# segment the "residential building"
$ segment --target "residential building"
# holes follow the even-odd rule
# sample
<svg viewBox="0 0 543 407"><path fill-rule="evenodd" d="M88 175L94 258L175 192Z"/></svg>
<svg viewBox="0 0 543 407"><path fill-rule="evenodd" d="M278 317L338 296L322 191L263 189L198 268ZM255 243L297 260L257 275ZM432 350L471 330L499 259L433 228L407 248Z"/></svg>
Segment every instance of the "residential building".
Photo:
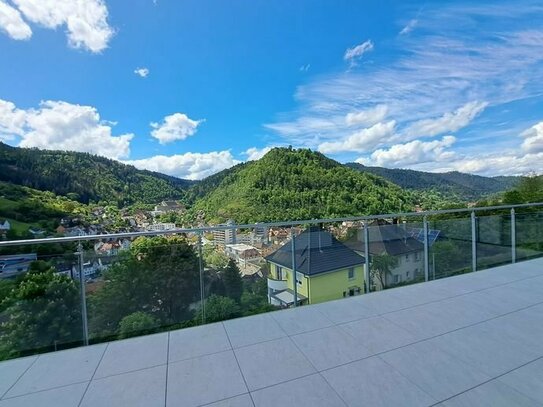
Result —
<svg viewBox="0 0 543 407"><path fill-rule="evenodd" d="M298 303L317 303L360 294L364 292L364 257L360 255L339 241L329 232L315 227L311 227L294 237L294 263L297 277L293 277L293 258L292 245L290 241L265 258L270 267L270 275L268 279L268 292L269 302L275 305L288 306L294 304L294 281L296 281Z"/></svg>
<svg viewBox="0 0 543 407"><path fill-rule="evenodd" d="M424 247L423 243L413 237L407 225L403 224L394 224L381 219L368 224L368 234L369 238L368 243L370 258L370 266L374 271L373 256L391 256L395 258L396 266L385 273L377 275L375 271L372 275L372 289L378 290L395 285L412 281L424 273ZM358 242L356 244L356 251L363 254L365 242L363 229L360 229Z"/></svg>
<svg viewBox="0 0 543 407"><path fill-rule="evenodd" d="M154 209L155 210L150 213L154 216L157 216L163 214L174 212L184 212L186 208L185 207L185 206L181 204L176 201L163 201L158 205L156 205Z"/></svg>
<svg viewBox="0 0 543 407"><path fill-rule="evenodd" d="M5 219L0 219L0 232L6 232L10 230L11 229L11 225L9 221Z"/></svg>
<svg viewBox="0 0 543 407"><path fill-rule="evenodd" d="M225 252L229 257L233 259L239 264L243 266L250 262L258 261L261 257L259 250L252 246L242 243L235 244L229 244L225 245Z"/></svg>
<svg viewBox="0 0 543 407"><path fill-rule="evenodd" d="M147 230L152 231L161 231L177 229L175 223L156 223L147 226Z"/></svg>
<svg viewBox="0 0 543 407"><path fill-rule="evenodd" d="M213 230L214 244L220 246L224 246L228 244L233 244L237 243L236 238L237 233L236 228L232 227L227 229L217 230ZM231 219L225 223L217 226L234 226L235 222Z"/></svg>

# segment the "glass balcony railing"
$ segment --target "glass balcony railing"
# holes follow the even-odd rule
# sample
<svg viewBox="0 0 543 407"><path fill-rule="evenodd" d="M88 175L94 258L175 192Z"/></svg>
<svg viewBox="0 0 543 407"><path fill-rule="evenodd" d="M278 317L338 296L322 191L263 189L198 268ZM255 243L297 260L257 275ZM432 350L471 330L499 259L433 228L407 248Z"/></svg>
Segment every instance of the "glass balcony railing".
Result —
<svg viewBox="0 0 543 407"><path fill-rule="evenodd" d="M287 308L357 296L376 291L443 278L543 256L543 204L388 215L248 225L230 225L204 228L0 242L0 360L215 322Z"/></svg>

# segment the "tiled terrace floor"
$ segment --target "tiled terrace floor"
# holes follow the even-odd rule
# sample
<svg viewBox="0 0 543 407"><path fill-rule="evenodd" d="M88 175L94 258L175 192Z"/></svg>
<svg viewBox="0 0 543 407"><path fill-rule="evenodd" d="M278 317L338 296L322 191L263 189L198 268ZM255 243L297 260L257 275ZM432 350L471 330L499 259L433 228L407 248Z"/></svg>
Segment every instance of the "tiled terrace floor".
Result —
<svg viewBox="0 0 543 407"><path fill-rule="evenodd" d="M414 285L339 301L249 317L205 326L4 362L0 364L0 406L82 407L225 406L239 407L254 406L429 406L543 406L543 259L540 259L427 283Z"/></svg>

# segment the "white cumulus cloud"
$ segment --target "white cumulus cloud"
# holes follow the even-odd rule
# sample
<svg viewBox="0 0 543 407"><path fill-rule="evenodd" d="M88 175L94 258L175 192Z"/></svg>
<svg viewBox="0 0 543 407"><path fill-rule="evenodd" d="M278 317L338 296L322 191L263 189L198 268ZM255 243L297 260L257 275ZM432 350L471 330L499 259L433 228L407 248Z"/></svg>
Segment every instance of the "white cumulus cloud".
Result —
<svg viewBox="0 0 543 407"><path fill-rule="evenodd" d="M0 29L6 32L12 39L19 40L25 40L29 39L32 35L32 31L30 27L23 19L20 12L3 1L0 0Z"/></svg>
<svg viewBox="0 0 543 407"><path fill-rule="evenodd" d="M344 60L349 61L353 61L361 58L364 54L373 50L374 46L372 40L368 40L360 44L346 50L344 56Z"/></svg>
<svg viewBox="0 0 543 407"><path fill-rule="evenodd" d="M447 150L455 143L456 139L454 136L446 136L439 140L424 142L419 140L415 140L404 144L396 144L387 149L380 149L373 152L369 159L359 159L358 162L369 165L389 167L400 167L413 164L418 164L432 161L433 162L449 161L455 157L455 153Z"/></svg>
<svg viewBox="0 0 543 407"><path fill-rule="evenodd" d="M26 114L24 110L17 109L14 103L0 99L0 139L8 140L12 140L16 134L18 136L24 133L25 118Z"/></svg>
<svg viewBox="0 0 543 407"><path fill-rule="evenodd" d="M98 112L94 107L68 103L63 101L45 101L41 103L38 109L18 110L13 103L0 100L0 134L4 133L5 137L18 138L20 147L34 147L53 150L67 150L92 153L115 159L128 158L130 151L130 142L134 136L131 134L113 135L111 122L102 121Z"/></svg>
<svg viewBox="0 0 543 407"><path fill-rule="evenodd" d="M397 123L393 120L383 123L378 123L369 128L365 128L352 134L342 141L330 142L321 143L318 148L319 151L326 154L332 154L344 152L365 152L383 143L387 142L390 138L394 136L394 132L396 124Z"/></svg>
<svg viewBox="0 0 543 407"><path fill-rule="evenodd" d="M202 179L215 173L233 166L241 162L235 159L229 151L216 151L205 153L188 153L168 156L160 155L138 160L125 161L125 163L133 165L138 168L154 171L185 179L196 180Z"/></svg>
<svg viewBox="0 0 543 407"><path fill-rule="evenodd" d="M431 119L424 119L411 124L407 130L407 134L414 136L425 136L432 137L444 133L457 131L469 125L489 104L485 102L472 101L452 112L448 112L437 118Z"/></svg>
<svg viewBox="0 0 543 407"><path fill-rule="evenodd" d="M521 146L523 151L527 153L543 153L543 121L533 126L522 133L521 136L525 138Z"/></svg>
<svg viewBox="0 0 543 407"><path fill-rule="evenodd" d="M264 156L266 154L273 148L271 147L265 147L260 149L256 147L252 147L248 149L243 154L247 156L247 161L253 161L258 160Z"/></svg>
<svg viewBox="0 0 543 407"><path fill-rule="evenodd" d="M96 53L103 51L115 33L108 23L108 10L103 0L11 0L16 8L8 6L4 1L0 2L0 26L14 39L29 39L32 33L30 26L23 20L22 16L28 21L50 29L55 29L65 26L69 45L75 48L81 48Z"/></svg>
<svg viewBox="0 0 543 407"><path fill-rule="evenodd" d="M154 129L151 133L152 136L158 140L162 144L164 144L179 140L183 140L196 133L198 127L204 120L191 120L186 114L180 113L175 113L165 117L162 123L153 122L149 125Z"/></svg>
<svg viewBox="0 0 543 407"><path fill-rule="evenodd" d="M351 112L346 115L345 120L348 126L352 126L359 125L370 126L375 124L383 120L387 115L388 111L388 107L385 105L377 105L375 107L357 112Z"/></svg>
<svg viewBox="0 0 543 407"><path fill-rule="evenodd" d="M143 78L147 77L149 73L149 69L147 68L136 68L134 71L135 74Z"/></svg>

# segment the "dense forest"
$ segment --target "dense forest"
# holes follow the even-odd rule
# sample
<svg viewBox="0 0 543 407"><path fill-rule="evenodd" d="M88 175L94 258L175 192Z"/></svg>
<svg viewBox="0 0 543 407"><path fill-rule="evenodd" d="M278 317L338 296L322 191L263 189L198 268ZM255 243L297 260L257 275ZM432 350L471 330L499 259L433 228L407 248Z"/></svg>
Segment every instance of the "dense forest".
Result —
<svg viewBox="0 0 543 407"><path fill-rule="evenodd" d="M242 165L216 176L206 189L207 179L196 188L203 193L202 197L190 191L187 193L195 200L192 213L203 212L207 220L215 222L233 218L239 223L293 219L304 219L372 214L412 209L414 204L412 195L382 178L353 170L319 153L304 149L275 148L259 160Z"/></svg>
<svg viewBox="0 0 543 407"><path fill-rule="evenodd" d="M44 191L51 191L58 195L63 195L82 203L97 202L106 202L121 207L136 203L155 203L161 200L170 198L179 199L183 197L184 190L193 182L148 171L143 171L116 161L86 153L43 150L11 147L0 142L0 180Z"/></svg>
<svg viewBox="0 0 543 407"><path fill-rule="evenodd" d="M416 190L435 191L446 197L466 201L476 201L488 195L500 193L514 188L519 183L519 177L486 177L458 172L438 173L432 173L403 169L391 169L379 167L370 167L355 163L347 163L345 165L358 171L378 175L406 189Z"/></svg>

